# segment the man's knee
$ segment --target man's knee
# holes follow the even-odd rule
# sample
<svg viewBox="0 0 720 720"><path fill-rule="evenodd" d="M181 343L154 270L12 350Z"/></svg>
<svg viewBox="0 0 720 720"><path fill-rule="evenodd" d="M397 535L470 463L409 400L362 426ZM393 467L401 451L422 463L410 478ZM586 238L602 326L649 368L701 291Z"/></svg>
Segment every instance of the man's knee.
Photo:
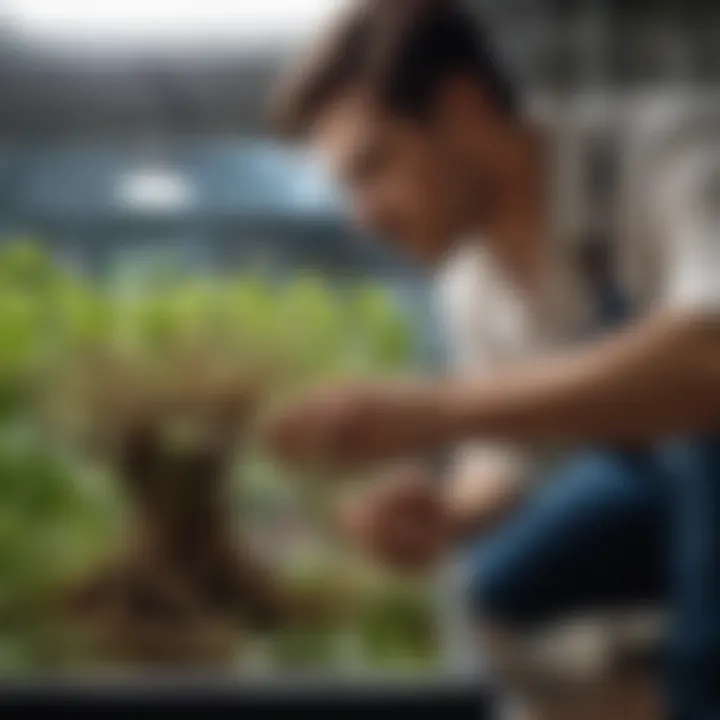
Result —
<svg viewBox="0 0 720 720"><path fill-rule="evenodd" d="M523 582L523 572L498 548L498 552L486 552L480 563L473 570L468 580L467 592L472 611L478 623L485 627L519 628L528 619L527 597L522 588Z"/></svg>
<svg viewBox="0 0 720 720"><path fill-rule="evenodd" d="M647 466L631 454L595 453L580 456L562 469L527 507L493 536L481 541L472 556L467 588L469 602L475 616L504 627L523 628L548 622L569 611L589 609L596 602L613 604L620 600L644 599L661 592L659 572L638 572L638 567L653 567L657 553L656 528L660 526L661 505L658 499L662 489L647 479Z"/></svg>

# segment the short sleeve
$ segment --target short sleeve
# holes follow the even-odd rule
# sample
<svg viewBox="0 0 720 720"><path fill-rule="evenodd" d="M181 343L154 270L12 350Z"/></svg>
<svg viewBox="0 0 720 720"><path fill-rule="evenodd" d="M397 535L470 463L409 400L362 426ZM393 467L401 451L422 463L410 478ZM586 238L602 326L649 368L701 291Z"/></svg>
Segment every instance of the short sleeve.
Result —
<svg viewBox="0 0 720 720"><path fill-rule="evenodd" d="M476 442L461 445L455 448L451 457L451 465L454 475L459 482L481 482L485 479L503 478L507 483L517 486L526 486L531 484L532 466L530 457L528 452L515 445L492 442Z"/></svg>
<svg viewBox="0 0 720 720"><path fill-rule="evenodd" d="M656 228L661 237L665 258L661 298L665 306L681 309L708 310L720 312L720 144L699 146L669 162L669 166L660 179L654 201Z"/></svg>
<svg viewBox="0 0 720 720"><path fill-rule="evenodd" d="M455 374L472 374L491 373L497 365L494 356L497 349L487 321L489 308L497 308L502 299L493 290L493 285L481 262L472 253L462 252L436 278L436 301L442 326L441 333L448 349L449 371ZM515 445L480 440L463 444L453 449L450 459L450 467L454 476L471 480L486 477L507 477L509 482L522 482L530 474L529 461L525 449Z"/></svg>

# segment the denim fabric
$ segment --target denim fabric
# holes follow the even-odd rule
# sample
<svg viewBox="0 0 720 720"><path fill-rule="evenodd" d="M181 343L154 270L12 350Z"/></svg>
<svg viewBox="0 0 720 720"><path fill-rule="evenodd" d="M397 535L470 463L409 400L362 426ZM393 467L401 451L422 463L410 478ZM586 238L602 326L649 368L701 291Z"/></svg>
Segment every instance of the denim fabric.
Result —
<svg viewBox="0 0 720 720"><path fill-rule="evenodd" d="M720 442L695 440L648 452L597 451L579 454L550 479L510 522L469 549L468 559L472 570L469 589L472 607L486 617L511 626L526 628L577 612L618 608L668 606L672 615L668 668L670 692L679 720L717 720L720 716Z"/></svg>

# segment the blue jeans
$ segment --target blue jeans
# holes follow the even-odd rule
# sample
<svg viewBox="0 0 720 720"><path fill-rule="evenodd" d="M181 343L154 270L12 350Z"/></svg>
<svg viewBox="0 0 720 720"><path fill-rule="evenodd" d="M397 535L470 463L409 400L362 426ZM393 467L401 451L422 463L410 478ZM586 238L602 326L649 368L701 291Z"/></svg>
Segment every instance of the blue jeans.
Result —
<svg viewBox="0 0 720 720"><path fill-rule="evenodd" d="M483 616L512 627L526 627L577 611L651 605L671 608L673 619L668 662L670 696L679 720L718 720L720 716L720 442L695 441L651 451L618 451L600 450L582 453L556 473L512 520L471 549L471 603Z"/></svg>

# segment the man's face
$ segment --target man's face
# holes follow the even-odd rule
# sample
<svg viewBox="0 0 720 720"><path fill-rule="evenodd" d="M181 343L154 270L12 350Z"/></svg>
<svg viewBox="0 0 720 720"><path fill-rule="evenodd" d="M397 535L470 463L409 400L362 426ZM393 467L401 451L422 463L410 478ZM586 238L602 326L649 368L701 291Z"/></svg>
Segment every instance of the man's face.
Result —
<svg viewBox="0 0 720 720"><path fill-rule="evenodd" d="M485 183L482 170L463 151L462 129L440 120L424 123L408 121L383 112L358 93L336 101L320 117L313 131L314 144L348 194L356 217L362 227L385 238L427 263L433 264L449 249L460 234L466 232L481 212Z"/></svg>

